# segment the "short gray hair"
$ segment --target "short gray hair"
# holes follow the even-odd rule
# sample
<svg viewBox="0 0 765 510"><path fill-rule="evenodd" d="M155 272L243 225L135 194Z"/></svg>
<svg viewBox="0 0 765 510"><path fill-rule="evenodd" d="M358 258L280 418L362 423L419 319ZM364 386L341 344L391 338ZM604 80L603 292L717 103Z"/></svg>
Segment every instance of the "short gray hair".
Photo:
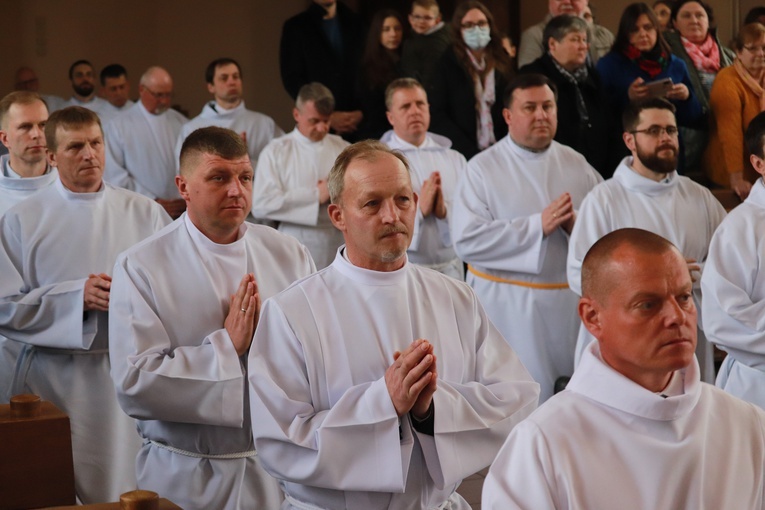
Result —
<svg viewBox="0 0 765 510"><path fill-rule="evenodd" d="M546 49L549 50L548 40L552 38L559 42L570 33L577 32L585 33L589 42L590 40L590 33L589 26L585 20L577 16L563 14L553 17L546 25L543 32L543 43Z"/></svg>
<svg viewBox="0 0 765 510"><path fill-rule="evenodd" d="M320 83L316 82L312 82L302 86L299 91L296 100L296 109L302 110L303 105L313 100L314 106L319 114L324 115L330 115L334 112L335 102L333 94L327 87Z"/></svg>
<svg viewBox="0 0 765 510"><path fill-rule="evenodd" d="M344 188L344 179L348 166L355 160L374 161L382 154L389 154L395 157L401 161L409 174L410 168L407 158L400 152L392 150L386 145L376 140L365 140L346 147L337 158L329 174L327 183L330 196L331 203L336 204L341 203L341 199Z"/></svg>

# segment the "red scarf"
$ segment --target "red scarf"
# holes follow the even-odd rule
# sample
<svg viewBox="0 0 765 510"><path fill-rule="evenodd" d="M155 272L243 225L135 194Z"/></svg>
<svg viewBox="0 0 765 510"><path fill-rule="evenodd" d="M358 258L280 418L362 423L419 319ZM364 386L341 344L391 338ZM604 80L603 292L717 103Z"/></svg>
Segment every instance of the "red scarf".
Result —
<svg viewBox="0 0 765 510"><path fill-rule="evenodd" d="M709 33L701 44L696 44L681 36L681 41L688 55L692 61L696 69L704 73L716 74L720 69L720 54L718 45L711 35Z"/></svg>
<svg viewBox="0 0 765 510"><path fill-rule="evenodd" d="M668 53L662 49L658 43L651 51L643 52L639 50L633 45L629 44L623 54L633 62L642 70L648 74L650 78L654 78L667 69L670 58Z"/></svg>

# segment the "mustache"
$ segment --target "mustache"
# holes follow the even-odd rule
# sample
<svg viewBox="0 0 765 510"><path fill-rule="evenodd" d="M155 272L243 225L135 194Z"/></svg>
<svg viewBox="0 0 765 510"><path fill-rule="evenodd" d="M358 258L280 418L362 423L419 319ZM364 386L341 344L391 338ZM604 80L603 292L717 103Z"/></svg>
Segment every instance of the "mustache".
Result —
<svg viewBox="0 0 765 510"><path fill-rule="evenodd" d="M384 237L389 235L401 233L402 234L408 234L408 230L402 226L390 226L392 227L387 227L383 229L380 233L380 237Z"/></svg>
<svg viewBox="0 0 765 510"><path fill-rule="evenodd" d="M669 144L664 144L666 145L662 145L657 148L657 151L667 150L671 150L676 154L678 150L676 146Z"/></svg>

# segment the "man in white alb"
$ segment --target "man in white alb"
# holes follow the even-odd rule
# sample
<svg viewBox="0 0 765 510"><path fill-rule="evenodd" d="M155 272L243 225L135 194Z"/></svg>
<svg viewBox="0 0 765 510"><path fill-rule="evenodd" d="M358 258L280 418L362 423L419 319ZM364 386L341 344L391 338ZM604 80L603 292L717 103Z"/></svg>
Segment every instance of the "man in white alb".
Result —
<svg viewBox="0 0 765 510"><path fill-rule="evenodd" d="M99 76L102 92L109 105L107 109L111 111L113 116L128 110L134 105L134 101L130 100L130 84L127 77L127 71L121 64L111 64L102 69Z"/></svg>
<svg viewBox="0 0 765 510"><path fill-rule="evenodd" d="M190 133L202 127L217 126L230 129L240 134L247 146L251 163L255 168L261 151L272 139L282 136L283 132L271 117L258 112L246 109L243 97L243 78L238 62L230 58L220 58L211 62L206 68L205 77L208 92L215 98L204 106L201 113L183 126L175 148L176 165L183 141Z"/></svg>
<svg viewBox="0 0 765 510"><path fill-rule="evenodd" d="M0 334L26 344L16 367L14 393L34 393L51 402L68 414L71 425L76 493L80 501L86 504L117 500L120 494L135 487L135 457L140 445L134 422L121 411L112 387L109 372L108 309L111 285L111 271L118 254L168 224L171 220L160 206L140 195L103 184L104 142L98 115L82 107L69 107L51 114L45 128L49 164L58 169L59 179L11 208L0 219Z"/></svg>
<svg viewBox="0 0 765 510"><path fill-rule="evenodd" d="M582 321L598 341L589 345L566 390L553 397L513 430L489 471L483 489L482 508L486 510L619 509L642 510L765 509L765 412L701 381L699 367L694 355L697 327L691 277L682 253L664 238L644 230L631 228L613 231L598 241L587 254L582 271L583 293L578 310Z"/></svg>
<svg viewBox="0 0 765 510"><path fill-rule="evenodd" d="M156 491L186 509L215 509L278 508L282 499L277 482L261 469L254 450L247 401L246 355L258 322L261 302L314 271L309 253L298 242L267 227L243 222L250 210L253 172L246 146L237 133L220 127L208 127L192 132L183 144L178 186L188 210L178 221L120 255L114 269L114 290L110 305L111 367L119 401L125 412L137 419L144 445L137 457L138 488Z"/></svg>
<svg viewBox="0 0 765 510"><path fill-rule="evenodd" d="M720 224L711 240L707 262L701 280L701 289L704 297L702 304L705 332L709 340L728 353L717 376L716 385L725 391L765 409L765 271L763 267L765 260L765 235L761 232L765 221L765 187L761 177L753 186L744 203L736 207ZM765 114L760 113L748 125L744 138L753 168L761 175L765 175Z"/></svg>
<svg viewBox="0 0 765 510"><path fill-rule="evenodd" d="M71 83L73 91L73 96L61 107L72 106L80 106L93 111L98 114L103 125L113 117L114 113L106 100L96 95L95 82L96 77L94 69L91 63L86 60L78 60L71 65L69 69L69 79Z"/></svg>
<svg viewBox="0 0 765 510"><path fill-rule="evenodd" d="M676 173L677 157L679 149L678 132L672 104L660 97L628 104L623 115L624 141L632 155L625 158L617 168L612 178L595 188L583 202L571 237L567 265L569 285L575 293L581 294L580 270L583 258L591 246L604 235L619 228L634 227L651 231L667 239L680 249L688 261L689 269L694 272L694 297L700 310L701 300L698 273L704 265L712 235L724 217L726 212L708 189ZM701 378L706 382L714 382L714 369L712 347L705 339L703 331L699 331L697 355L701 368ZM577 361L586 347L594 339L582 325L577 343Z"/></svg>
<svg viewBox="0 0 765 510"><path fill-rule="evenodd" d="M0 142L7 148L8 154L0 155L0 216L12 206L36 192L53 184L57 177L57 171L47 164L44 128L48 118L48 112L45 102L36 92L18 91L9 94L0 101ZM16 360L22 349L22 344L0 336L0 403L9 402Z"/></svg>
<svg viewBox="0 0 765 510"><path fill-rule="evenodd" d="M590 190L602 179L581 154L553 140L557 126L555 86L548 78L538 74L519 75L509 85L504 98L504 116L509 128L508 136L469 161L466 174L458 186L451 222L456 253L469 264L467 281L475 290L490 317L541 387L540 402L553 395L555 380L572 374L575 344L580 322L576 314L577 296L568 289L565 269L569 235L576 219L576 209Z"/></svg>
<svg viewBox="0 0 765 510"><path fill-rule="evenodd" d="M342 231L345 242L330 267L301 281L265 303L249 356L249 380L255 442L262 465L281 482L287 500L282 509L415 510L437 508L469 510L469 506L455 490L463 479L488 465L511 428L535 408L539 389L484 312L474 293L465 283L408 262L406 252L413 232L417 203L405 157L376 141L365 141L346 148L338 158L329 177L332 222Z"/></svg>
<svg viewBox="0 0 765 510"><path fill-rule="evenodd" d="M440 135L429 133L430 115L426 92L420 83L410 77L394 80L386 89L387 117L393 128L380 139L392 149L402 152L409 160L413 187L419 198L412 242L407 253L410 262L425 266L464 281L463 264L454 251L449 228L453 198L458 179L465 172L466 160L461 154L451 149L451 141Z"/></svg>
<svg viewBox="0 0 765 510"><path fill-rule="evenodd" d="M253 190L253 214L255 218L277 221L279 230L296 238L308 248L318 268L322 269L331 263L338 247L342 244L342 234L331 224L327 211L329 196L326 180L335 159L348 144L340 137L329 133L331 115L334 109L334 98L328 88L318 83L311 83L300 88L293 113L296 124L294 131L272 141L262 152L256 168Z"/></svg>
<svg viewBox="0 0 765 510"><path fill-rule="evenodd" d="M150 67L141 77L139 87L139 101L104 127L107 147L107 159L104 179L111 184L134 191L153 199L163 206L172 218L177 218L185 209L185 201L181 198L175 185L176 165L174 148L182 127L187 120L183 115L170 108L173 94L173 81L169 73L161 67Z"/></svg>

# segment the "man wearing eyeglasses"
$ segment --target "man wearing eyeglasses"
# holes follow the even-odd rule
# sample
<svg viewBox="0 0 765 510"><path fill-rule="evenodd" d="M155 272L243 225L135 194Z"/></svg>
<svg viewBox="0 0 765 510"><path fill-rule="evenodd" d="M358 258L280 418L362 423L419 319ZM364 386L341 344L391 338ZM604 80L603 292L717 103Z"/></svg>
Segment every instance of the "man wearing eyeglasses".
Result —
<svg viewBox="0 0 765 510"><path fill-rule="evenodd" d="M707 256L712 235L725 215L725 211L708 189L677 173L679 146L675 107L664 98L652 98L629 103L623 114L623 141L632 154L621 161L612 178L593 189L584 200L570 238L567 266L568 281L571 289L581 296L581 271L583 258L591 246L603 236L617 229L632 227L644 229L666 238L680 249L694 278L694 297L697 307L701 310L699 276ZM712 348L699 327L699 339L696 350L703 381L714 382ZM582 326L577 344L577 361L593 338Z"/></svg>
<svg viewBox="0 0 765 510"><path fill-rule="evenodd" d="M174 148L183 126L189 119L171 108L173 93L173 79L164 68L155 66L149 68L142 76L139 83L139 101L129 109L107 124L104 129L107 149L107 157L104 179L111 184L137 192L155 200L162 205L172 218L177 218L182 214L186 206L175 185L176 166Z"/></svg>

